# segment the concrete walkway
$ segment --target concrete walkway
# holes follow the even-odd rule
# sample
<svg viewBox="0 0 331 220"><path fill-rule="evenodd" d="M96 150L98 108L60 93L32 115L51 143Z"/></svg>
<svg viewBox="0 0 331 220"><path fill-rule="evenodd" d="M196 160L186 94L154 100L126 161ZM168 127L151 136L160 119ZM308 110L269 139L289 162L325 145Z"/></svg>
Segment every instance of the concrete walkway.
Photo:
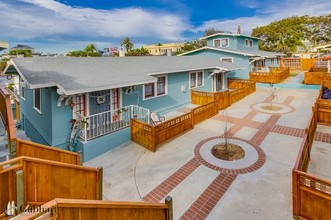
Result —
<svg viewBox="0 0 331 220"><path fill-rule="evenodd" d="M318 90L306 89L291 89L281 88L277 89L274 104L280 107L280 111L268 111L263 108L271 103L268 100L270 93L270 88L257 88L256 92L236 103L212 118L198 124L194 129L159 146L155 154L132 142L112 150L84 164L93 167L104 166L104 199L109 200L163 202L167 195L173 196L174 206L174 219L292 219L291 172L294 165L311 112L312 107L318 94ZM236 161L224 161L216 159L210 152L211 147L222 140L221 136L226 125L231 127L231 140L244 148L246 154L243 159Z"/></svg>

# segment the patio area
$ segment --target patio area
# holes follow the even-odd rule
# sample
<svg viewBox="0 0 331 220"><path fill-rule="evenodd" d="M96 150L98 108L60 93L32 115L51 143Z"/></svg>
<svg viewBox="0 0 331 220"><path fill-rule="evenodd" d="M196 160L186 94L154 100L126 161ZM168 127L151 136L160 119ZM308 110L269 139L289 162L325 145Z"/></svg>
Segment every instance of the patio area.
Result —
<svg viewBox="0 0 331 220"><path fill-rule="evenodd" d="M310 89L291 89L281 88L277 89L274 104L280 107L280 111L266 111L263 107L270 104L270 88L257 88L256 92L235 103L217 115L196 125L193 129L160 145L154 153L133 142L128 143L112 150L84 164L93 167L103 166L104 170L103 196L104 200L163 202L165 197L169 194L173 199L174 219L292 219L292 184L291 173L301 144L303 135L313 106L319 91ZM246 155L243 159L236 161L224 161L216 159L210 152L210 147L219 142L225 126L231 126L231 140L237 143L244 148ZM180 114L188 109L181 109L176 112L169 113L168 117ZM317 131L322 134L329 132L323 128Z"/></svg>

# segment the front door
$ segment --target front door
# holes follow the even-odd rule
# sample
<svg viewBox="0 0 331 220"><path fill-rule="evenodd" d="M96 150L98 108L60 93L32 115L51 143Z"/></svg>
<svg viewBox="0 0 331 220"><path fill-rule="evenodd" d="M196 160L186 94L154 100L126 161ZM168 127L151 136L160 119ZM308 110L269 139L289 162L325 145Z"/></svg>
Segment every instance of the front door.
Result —
<svg viewBox="0 0 331 220"><path fill-rule="evenodd" d="M110 110L113 110L118 109L121 107L120 98L120 89L110 89L112 90L107 90L92 92L89 95L89 106L90 124L92 129L94 129L101 126L107 126L111 124L113 122L119 120L119 116L114 112Z"/></svg>
<svg viewBox="0 0 331 220"><path fill-rule="evenodd" d="M223 82L223 73L218 73L214 75L214 91L218 91L222 90L223 86L222 88Z"/></svg>

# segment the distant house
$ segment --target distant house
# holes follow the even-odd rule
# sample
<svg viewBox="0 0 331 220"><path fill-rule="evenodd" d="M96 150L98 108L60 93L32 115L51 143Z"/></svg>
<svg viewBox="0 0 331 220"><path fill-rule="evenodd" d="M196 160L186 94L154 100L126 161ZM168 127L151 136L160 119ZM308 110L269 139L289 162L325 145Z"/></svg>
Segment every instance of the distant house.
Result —
<svg viewBox="0 0 331 220"><path fill-rule="evenodd" d="M30 51L32 56L39 56L42 54L40 53L35 51L34 48L31 47L27 45L18 44L17 46L10 48L10 51Z"/></svg>
<svg viewBox="0 0 331 220"><path fill-rule="evenodd" d="M0 51L7 49L9 47L9 43L5 41L0 41Z"/></svg>
<svg viewBox="0 0 331 220"><path fill-rule="evenodd" d="M181 47L184 46L184 43L159 43L161 44L147 45L143 46L143 48L147 49L151 55L164 55L170 52L172 53L179 52L181 51Z"/></svg>
<svg viewBox="0 0 331 220"><path fill-rule="evenodd" d="M178 55L181 56L200 56L213 58L217 58L223 61L233 63L246 68L226 75L226 77L236 77L245 79L249 79L249 72L252 71L261 70L265 71L269 67L275 67L279 66L280 62L280 57L285 56L282 54L264 51L259 50L258 45L259 38L247 36L241 34L223 33L217 33L212 35L200 38L207 41L207 46L191 51Z"/></svg>
<svg viewBox="0 0 331 220"><path fill-rule="evenodd" d="M224 83L221 77L213 77L224 72L235 72L242 68L234 64L227 62L222 62L217 58L207 58L195 56L175 57L147 56L149 57L104 57L94 58L90 57L22 58L12 58L12 63L19 75L20 87L21 126L33 141L49 145L83 152L85 162L86 161L130 140L130 118L136 118L149 124L149 112L153 111L163 114L190 103L190 90L215 91L222 89Z"/></svg>

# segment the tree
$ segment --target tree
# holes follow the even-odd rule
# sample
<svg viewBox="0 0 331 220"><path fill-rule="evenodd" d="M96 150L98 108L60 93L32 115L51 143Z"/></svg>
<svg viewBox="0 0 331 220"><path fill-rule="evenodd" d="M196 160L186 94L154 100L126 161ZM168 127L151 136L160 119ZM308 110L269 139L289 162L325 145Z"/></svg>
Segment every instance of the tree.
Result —
<svg viewBox="0 0 331 220"><path fill-rule="evenodd" d="M187 52L198 49L198 48L202 48L202 47L206 46L206 41L204 40L195 39L195 40L190 41L183 43L185 44L181 47L181 51L175 52L174 54L176 55Z"/></svg>
<svg viewBox="0 0 331 220"><path fill-rule="evenodd" d="M17 55L15 56L20 55L24 55L24 57L32 57L32 53L31 50L10 50L9 53L11 55Z"/></svg>
<svg viewBox="0 0 331 220"><path fill-rule="evenodd" d="M85 51L89 57L90 54L91 55L92 55L96 52L98 52L98 50L95 44L89 43L91 44L89 44L85 47Z"/></svg>
<svg viewBox="0 0 331 220"><path fill-rule="evenodd" d="M131 49L132 51L132 49L134 45L129 37L125 37L125 39L124 37L121 43L122 44L120 45L125 47L127 52L129 52Z"/></svg>
<svg viewBox="0 0 331 220"><path fill-rule="evenodd" d="M322 43L326 43L331 41L331 14L327 15L318 17L300 16L295 16L287 18L277 21L273 22L268 25L254 28L251 36L257 37L262 39L262 41L259 41L259 47L261 50L283 52L295 52L298 46L304 46L302 42L304 40L309 40L313 44L317 45Z"/></svg>
<svg viewBox="0 0 331 220"><path fill-rule="evenodd" d="M142 48L131 49L131 50L124 55L128 56L149 56L151 55L148 50L148 49L142 47Z"/></svg>
<svg viewBox="0 0 331 220"><path fill-rule="evenodd" d="M218 30L214 28L210 28L206 29L203 36L205 37L208 36L218 33L222 33L225 31Z"/></svg>
<svg viewBox="0 0 331 220"><path fill-rule="evenodd" d="M82 50L72 51L68 52L66 56L79 57L88 57L86 56L94 57L98 57L102 55L99 53L97 48L95 44L90 43L90 44L87 45L84 50Z"/></svg>
<svg viewBox="0 0 331 220"><path fill-rule="evenodd" d="M160 47L164 45L162 43L158 43L154 46L157 46L159 51L160 56L161 54L161 52Z"/></svg>

